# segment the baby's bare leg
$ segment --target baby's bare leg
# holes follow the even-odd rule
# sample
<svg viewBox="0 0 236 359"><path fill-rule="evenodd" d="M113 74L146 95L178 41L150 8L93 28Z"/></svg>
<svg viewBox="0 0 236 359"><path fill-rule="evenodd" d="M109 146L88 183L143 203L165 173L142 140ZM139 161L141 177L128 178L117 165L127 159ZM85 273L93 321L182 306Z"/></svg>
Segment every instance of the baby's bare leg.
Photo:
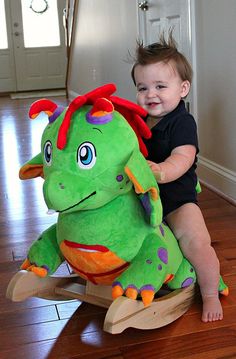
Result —
<svg viewBox="0 0 236 359"><path fill-rule="evenodd" d="M202 321L206 322L211 321L219 320L223 319L223 313L221 304L219 298L218 289L220 273L219 272L219 262L212 246L209 234L203 217L201 211L197 205L192 203L189 203L182 206L167 216L166 220L177 238L178 238L180 246L185 256L195 268L197 275L198 282L200 287L203 303Z"/></svg>

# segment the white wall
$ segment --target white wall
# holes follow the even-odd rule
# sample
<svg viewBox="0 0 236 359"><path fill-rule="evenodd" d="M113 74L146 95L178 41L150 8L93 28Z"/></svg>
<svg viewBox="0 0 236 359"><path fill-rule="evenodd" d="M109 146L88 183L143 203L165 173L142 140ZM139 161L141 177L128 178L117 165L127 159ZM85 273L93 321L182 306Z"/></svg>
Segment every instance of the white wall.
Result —
<svg viewBox="0 0 236 359"><path fill-rule="evenodd" d="M201 179L236 202L236 48L235 44L236 24L236 0L228 0L223 2L220 0L195 0L196 10L197 72L197 93L198 123L200 146L200 163L198 172Z"/></svg>
<svg viewBox="0 0 236 359"><path fill-rule="evenodd" d="M131 82L130 71L132 65L127 63L129 49L135 49L136 41L138 37L137 4L136 0L97 0L79 0L78 10L76 16L76 29L72 46L69 80L69 96L73 97L76 94L82 94L104 84L112 82L116 84L117 88L116 95L124 97L128 99L135 100L135 89Z"/></svg>
<svg viewBox="0 0 236 359"><path fill-rule="evenodd" d="M196 50L196 71L194 80L197 84L197 107L195 103L199 133L200 151L198 175L203 181L217 191L236 203L236 48L235 44L236 24L236 0L230 0L191 0L191 4L195 4ZM103 84L110 82L116 83L118 90L116 94L131 100L135 100L135 90L130 78L130 72L131 66L125 62L129 50L134 50L136 41L138 37L137 0L80 0L77 15L77 22L70 65L69 84L68 88L70 97L87 92Z"/></svg>

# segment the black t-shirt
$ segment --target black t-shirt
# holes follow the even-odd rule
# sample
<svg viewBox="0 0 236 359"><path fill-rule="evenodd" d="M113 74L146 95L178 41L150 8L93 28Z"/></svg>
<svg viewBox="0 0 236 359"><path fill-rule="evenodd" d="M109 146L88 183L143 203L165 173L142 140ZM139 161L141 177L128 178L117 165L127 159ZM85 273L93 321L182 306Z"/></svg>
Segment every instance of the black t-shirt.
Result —
<svg viewBox="0 0 236 359"><path fill-rule="evenodd" d="M149 153L147 159L157 163L163 162L166 158L170 156L173 149L179 146L186 145L191 145L195 146L198 154L198 143L196 123L192 115L188 113L183 100L182 99L176 109L162 118L160 122L151 129L152 135L151 139L145 141ZM191 167L183 176L172 182L164 184L159 184L160 194L163 206L163 212L164 216L176 209L185 203L194 202L192 203L197 203L197 196L196 191L197 177L195 172L197 160L195 156L195 161Z"/></svg>

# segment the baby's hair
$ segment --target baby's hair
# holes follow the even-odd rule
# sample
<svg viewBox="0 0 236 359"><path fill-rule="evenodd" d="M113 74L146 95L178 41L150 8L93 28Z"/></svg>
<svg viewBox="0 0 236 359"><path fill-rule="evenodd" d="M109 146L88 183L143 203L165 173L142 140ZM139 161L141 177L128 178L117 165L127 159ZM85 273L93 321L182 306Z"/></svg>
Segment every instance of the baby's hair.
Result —
<svg viewBox="0 0 236 359"><path fill-rule="evenodd" d="M142 41L138 41L136 51L135 62L132 69L131 74L134 84L136 85L134 73L135 69L138 64L143 66L155 63L162 62L167 63L172 62L181 79L184 81L187 80L191 83L193 74L191 65L183 54L179 52L177 48L177 44L172 34L172 29L168 35L168 40L165 39L164 33L161 34L158 42L150 44L151 45L144 46Z"/></svg>

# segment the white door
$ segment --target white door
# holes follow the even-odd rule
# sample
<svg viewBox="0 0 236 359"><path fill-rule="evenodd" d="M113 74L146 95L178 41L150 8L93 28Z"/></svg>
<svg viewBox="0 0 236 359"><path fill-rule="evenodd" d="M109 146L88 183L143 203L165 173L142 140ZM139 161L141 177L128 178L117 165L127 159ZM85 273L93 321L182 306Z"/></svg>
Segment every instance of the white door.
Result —
<svg viewBox="0 0 236 359"><path fill-rule="evenodd" d="M162 33L168 34L168 31L173 27L173 35L178 45L178 49L186 56L188 60L192 63L192 53L191 30L191 17L190 0L150 0L148 1L138 1L139 11L139 27L140 37L146 45L154 42L158 42L159 35ZM187 105L191 111L193 108L193 96L191 90L187 100Z"/></svg>
<svg viewBox="0 0 236 359"><path fill-rule="evenodd" d="M9 1L0 0L0 59L0 92L7 92L16 90L15 69L13 49L12 37L6 35L11 34L11 23L6 19L10 18Z"/></svg>
<svg viewBox="0 0 236 359"><path fill-rule="evenodd" d="M5 44L0 44L0 92L63 88L65 87L66 69L67 60L66 56L65 35L65 31L63 25L63 10L66 5L66 0L0 0L0 10L1 14L5 13L5 29L7 34ZM0 27L4 26L4 21L1 21Z"/></svg>

